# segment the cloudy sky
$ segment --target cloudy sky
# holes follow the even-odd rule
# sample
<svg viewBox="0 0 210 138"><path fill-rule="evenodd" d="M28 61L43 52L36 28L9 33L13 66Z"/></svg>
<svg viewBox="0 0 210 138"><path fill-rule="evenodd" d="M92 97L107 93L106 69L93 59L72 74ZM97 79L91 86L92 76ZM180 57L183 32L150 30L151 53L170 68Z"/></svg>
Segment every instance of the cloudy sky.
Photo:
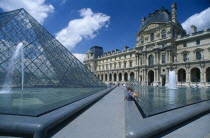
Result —
<svg viewBox="0 0 210 138"><path fill-rule="evenodd" d="M112 50L116 48L121 49L126 45L134 48L136 40L136 34L140 26L142 17L148 17L148 14L153 12L157 9L159 9L163 6L171 12L171 4L176 1L178 8L178 14L177 18L189 34L190 29L190 25L196 25L199 31L210 27L210 0L0 0L0 12L8 11L20 8L24 8L38 21L52 34L80 60L83 61L84 55L90 47L95 45L104 47L104 51Z"/></svg>

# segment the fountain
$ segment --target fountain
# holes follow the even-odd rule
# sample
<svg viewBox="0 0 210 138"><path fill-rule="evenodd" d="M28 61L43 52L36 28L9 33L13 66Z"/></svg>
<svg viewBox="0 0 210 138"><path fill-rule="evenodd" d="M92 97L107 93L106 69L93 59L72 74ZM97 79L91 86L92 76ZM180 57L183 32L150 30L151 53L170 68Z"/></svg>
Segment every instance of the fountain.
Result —
<svg viewBox="0 0 210 138"><path fill-rule="evenodd" d="M21 60L22 64L21 62L22 74L22 84L21 82L22 87L22 91L23 91L24 75L24 58L23 47L23 43L18 43L18 44L13 55L12 56L9 62L9 65L7 69L6 76L3 86L2 91L1 89L0 93L9 93L11 92L11 88L13 80L13 75L15 67L16 61L21 51Z"/></svg>
<svg viewBox="0 0 210 138"><path fill-rule="evenodd" d="M169 71L169 76L168 89L176 89L177 88L176 85L176 78L175 71Z"/></svg>

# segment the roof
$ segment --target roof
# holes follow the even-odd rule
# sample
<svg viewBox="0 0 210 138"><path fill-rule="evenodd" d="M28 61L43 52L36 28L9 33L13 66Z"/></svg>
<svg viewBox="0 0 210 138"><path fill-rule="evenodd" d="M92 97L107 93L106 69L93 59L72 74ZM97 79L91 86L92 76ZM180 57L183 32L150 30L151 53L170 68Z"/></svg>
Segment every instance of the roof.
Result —
<svg viewBox="0 0 210 138"><path fill-rule="evenodd" d="M154 13L150 13L148 19L145 20L147 21L142 22L141 27L140 25L140 29L139 33L140 32L149 24L153 22L158 22L165 23L171 21L171 14L172 13L168 12L168 10L163 7L159 10L155 10L155 11ZM178 26L182 27L180 23L178 21L177 24Z"/></svg>
<svg viewBox="0 0 210 138"><path fill-rule="evenodd" d="M96 49L94 48L100 49L104 49L102 47L98 46L93 46L89 49Z"/></svg>

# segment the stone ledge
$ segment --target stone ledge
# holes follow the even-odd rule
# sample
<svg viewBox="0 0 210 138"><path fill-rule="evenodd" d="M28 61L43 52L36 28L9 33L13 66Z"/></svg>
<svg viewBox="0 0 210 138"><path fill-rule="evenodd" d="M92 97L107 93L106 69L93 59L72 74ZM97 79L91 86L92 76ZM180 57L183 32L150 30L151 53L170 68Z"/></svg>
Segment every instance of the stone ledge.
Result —
<svg viewBox="0 0 210 138"><path fill-rule="evenodd" d="M180 124L195 117L210 111L210 101L207 101L177 109L167 112L150 117L146 118L143 118L136 105L133 101L126 101L125 104L125 108L126 128L126 137L129 138L141 138L150 137L160 133Z"/></svg>

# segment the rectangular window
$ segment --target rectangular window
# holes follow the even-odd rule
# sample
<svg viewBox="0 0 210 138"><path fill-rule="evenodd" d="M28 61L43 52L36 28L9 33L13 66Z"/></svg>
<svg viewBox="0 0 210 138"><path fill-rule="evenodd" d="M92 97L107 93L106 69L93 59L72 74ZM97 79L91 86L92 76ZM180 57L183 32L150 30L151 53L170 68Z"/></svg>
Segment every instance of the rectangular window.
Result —
<svg viewBox="0 0 210 138"><path fill-rule="evenodd" d="M121 63L119 63L119 68L121 68Z"/></svg>
<svg viewBox="0 0 210 138"><path fill-rule="evenodd" d="M124 55L124 58L126 58L126 55Z"/></svg>
<svg viewBox="0 0 210 138"><path fill-rule="evenodd" d="M188 54L183 54L183 61L187 61L188 60L187 55Z"/></svg>
<svg viewBox="0 0 210 138"><path fill-rule="evenodd" d="M126 62L124 62L124 68L126 68Z"/></svg>
<svg viewBox="0 0 210 138"><path fill-rule="evenodd" d="M130 61L130 67L132 67L132 61Z"/></svg>
<svg viewBox="0 0 210 138"><path fill-rule="evenodd" d="M197 60L201 60L201 52L196 52L196 58Z"/></svg>
<svg viewBox="0 0 210 138"><path fill-rule="evenodd" d="M165 61L165 55L162 55L162 62L164 65Z"/></svg>
<svg viewBox="0 0 210 138"><path fill-rule="evenodd" d="M130 54L130 57L132 57L132 54Z"/></svg>
<svg viewBox="0 0 210 138"><path fill-rule="evenodd" d="M200 45L200 40L196 40L196 45Z"/></svg>
<svg viewBox="0 0 210 138"><path fill-rule="evenodd" d="M183 44L183 47L187 47L187 43L185 41Z"/></svg>

